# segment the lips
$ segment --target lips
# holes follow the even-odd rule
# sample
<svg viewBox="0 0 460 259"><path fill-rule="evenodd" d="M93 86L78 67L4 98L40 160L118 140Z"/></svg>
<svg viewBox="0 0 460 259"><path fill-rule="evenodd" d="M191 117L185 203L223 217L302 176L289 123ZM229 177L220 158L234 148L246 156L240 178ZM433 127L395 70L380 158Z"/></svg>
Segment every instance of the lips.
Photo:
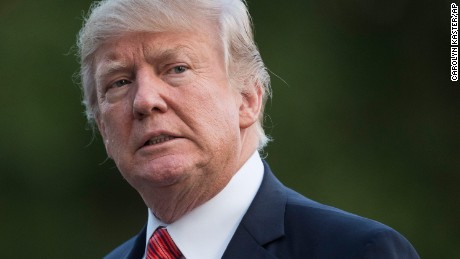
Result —
<svg viewBox="0 0 460 259"><path fill-rule="evenodd" d="M145 142L144 145L145 146L155 145L163 143L171 140L177 138L169 135L162 134L154 137L153 137Z"/></svg>

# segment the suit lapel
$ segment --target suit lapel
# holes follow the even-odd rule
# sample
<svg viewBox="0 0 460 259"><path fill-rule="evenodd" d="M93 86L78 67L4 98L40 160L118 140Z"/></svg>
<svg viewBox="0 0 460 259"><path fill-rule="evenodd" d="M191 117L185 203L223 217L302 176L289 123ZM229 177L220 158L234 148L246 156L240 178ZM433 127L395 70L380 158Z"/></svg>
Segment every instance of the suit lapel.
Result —
<svg viewBox="0 0 460 259"><path fill-rule="evenodd" d="M265 161L264 162L264 177L259 190L231 240L223 256L223 258L250 258L277 258L265 250L263 246L283 236L284 234L284 218L287 195L282 184L276 179Z"/></svg>
<svg viewBox="0 0 460 259"><path fill-rule="evenodd" d="M271 258L275 259L276 258L265 250L257 241L246 228L242 227L238 227L238 228L233 237L231 242L227 248L222 258L223 259L245 258L258 259L267 258Z"/></svg>
<svg viewBox="0 0 460 259"><path fill-rule="evenodd" d="M146 227L145 225L144 227L141 231L135 238L132 245L129 250L127 250L125 254L120 258L127 259L137 259L141 258L144 254L145 250L145 246L146 242L145 243L147 225Z"/></svg>

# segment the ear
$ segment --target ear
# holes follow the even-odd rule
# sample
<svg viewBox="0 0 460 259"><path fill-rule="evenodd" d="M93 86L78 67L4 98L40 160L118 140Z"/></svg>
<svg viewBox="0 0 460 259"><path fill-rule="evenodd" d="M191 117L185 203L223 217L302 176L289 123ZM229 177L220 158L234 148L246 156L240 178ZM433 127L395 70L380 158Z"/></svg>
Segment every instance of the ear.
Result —
<svg viewBox="0 0 460 259"><path fill-rule="evenodd" d="M105 123L99 118L101 117L96 117L96 120L95 120L99 131L102 137L105 148L107 153L109 157L112 157L110 153L109 144L109 139L106 130Z"/></svg>
<svg viewBox="0 0 460 259"><path fill-rule="evenodd" d="M242 101L240 105L239 113L240 121L240 128L242 129L247 128L254 124L258 120L261 111L262 103L262 89L260 85L256 82L253 86L250 86L241 93L242 97Z"/></svg>

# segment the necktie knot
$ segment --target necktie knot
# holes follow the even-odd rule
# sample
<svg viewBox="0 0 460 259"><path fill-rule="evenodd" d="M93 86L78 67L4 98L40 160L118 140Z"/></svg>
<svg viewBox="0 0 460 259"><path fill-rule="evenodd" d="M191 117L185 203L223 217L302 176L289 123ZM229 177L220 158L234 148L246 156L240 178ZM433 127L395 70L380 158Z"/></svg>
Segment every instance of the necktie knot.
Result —
<svg viewBox="0 0 460 259"><path fill-rule="evenodd" d="M170 236L166 228L159 226L155 231L149 240L147 251L146 259L177 259L182 258L182 254Z"/></svg>

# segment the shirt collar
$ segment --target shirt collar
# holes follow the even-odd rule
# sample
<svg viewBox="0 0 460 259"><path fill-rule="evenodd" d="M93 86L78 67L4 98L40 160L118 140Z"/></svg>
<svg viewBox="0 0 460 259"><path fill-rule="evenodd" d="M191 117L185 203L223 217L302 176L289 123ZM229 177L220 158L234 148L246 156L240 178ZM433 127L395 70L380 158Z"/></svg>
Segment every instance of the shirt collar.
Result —
<svg viewBox="0 0 460 259"><path fill-rule="evenodd" d="M259 154L256 150L254 153L245 163L232 178L224 189L211 199L188 213L175 222L169 225L163 223L153 215L149 208L146 238L146 244L156 228L161 225L167 227L169 233L176 244L183 254L188 259L193 259L198 258L202 259L221 258L242 218L246 212L257 192L262 181L264 168Z"/></svg>

